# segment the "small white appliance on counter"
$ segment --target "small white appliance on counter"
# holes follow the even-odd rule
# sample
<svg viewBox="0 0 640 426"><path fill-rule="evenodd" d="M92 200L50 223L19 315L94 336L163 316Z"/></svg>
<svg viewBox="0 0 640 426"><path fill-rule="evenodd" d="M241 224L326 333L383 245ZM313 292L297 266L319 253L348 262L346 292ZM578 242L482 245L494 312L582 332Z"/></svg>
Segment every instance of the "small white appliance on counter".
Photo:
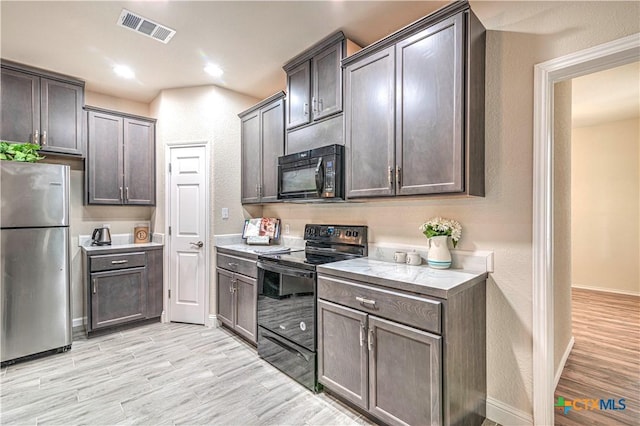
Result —
<svg viewBox="0 0 640 426"><path fill-rule="evenodd" d="M2 280L0 286L1 361L3 365L25 357L55 351L65 351L70 349L72 341L70 294L69 188L69 166L61 165L24 163L0 161L0 188L1 208L0 212Z"/></svg>

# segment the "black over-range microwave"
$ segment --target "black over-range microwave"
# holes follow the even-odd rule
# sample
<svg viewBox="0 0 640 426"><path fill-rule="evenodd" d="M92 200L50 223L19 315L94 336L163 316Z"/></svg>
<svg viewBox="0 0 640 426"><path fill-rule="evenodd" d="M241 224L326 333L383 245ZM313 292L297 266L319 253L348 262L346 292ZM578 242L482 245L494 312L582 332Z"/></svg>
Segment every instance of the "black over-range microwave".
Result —
<svg viewBox="0 0 640 426"><path fill-rule="evenodd" d="M344 146L335 144L283 156L278 158L278 199L289 200L344 200Z"/></svg>

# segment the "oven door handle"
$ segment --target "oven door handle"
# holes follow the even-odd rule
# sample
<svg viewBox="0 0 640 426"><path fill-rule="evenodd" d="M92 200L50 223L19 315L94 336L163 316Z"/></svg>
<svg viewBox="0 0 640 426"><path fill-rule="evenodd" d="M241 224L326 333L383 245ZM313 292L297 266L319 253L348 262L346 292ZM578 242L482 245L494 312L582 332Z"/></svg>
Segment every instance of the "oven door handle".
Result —
<svg viewBox="0 0 640 426"><path fill-rule="evenodd" d="M261 336L268 340L293 354L301 357L307 361L307 363L310 359L309 356L296 349L291 347L280 341L272 337L265 334Z"/></svg>
<svg viewBox="0 0 640 426"><path fill-rule="evenodd" d="M315 273L313 272L296 270L296 269L270 264L260 261L257 262L257 267L264 270L288 276L303 277L301 278L315 279Z"/></svg>

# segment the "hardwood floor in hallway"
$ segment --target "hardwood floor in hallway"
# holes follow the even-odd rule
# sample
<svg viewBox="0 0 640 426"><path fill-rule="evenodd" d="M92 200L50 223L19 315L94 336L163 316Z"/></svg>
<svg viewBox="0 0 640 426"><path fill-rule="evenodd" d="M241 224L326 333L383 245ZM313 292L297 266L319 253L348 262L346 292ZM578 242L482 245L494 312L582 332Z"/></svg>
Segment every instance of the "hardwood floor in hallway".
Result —
<svg viewBox="0 0 640 426"><path fill-rule="evenodd" d="M575 342L573 349L567 361L555 393L555 402L561 397L566 401L575 401L576 408L569 409L566 413L561 408L555 407L555 425L640 425L640 297L577 289L572 289L572 329ZM596 409L585 408L585 403L576 401L581 399L596 400L615 400L615 410L611 404L607 409L600 409L600 401L586 403L588 408L595 403ZM621 409L620 399L624 399L625 408Z"/></svg>

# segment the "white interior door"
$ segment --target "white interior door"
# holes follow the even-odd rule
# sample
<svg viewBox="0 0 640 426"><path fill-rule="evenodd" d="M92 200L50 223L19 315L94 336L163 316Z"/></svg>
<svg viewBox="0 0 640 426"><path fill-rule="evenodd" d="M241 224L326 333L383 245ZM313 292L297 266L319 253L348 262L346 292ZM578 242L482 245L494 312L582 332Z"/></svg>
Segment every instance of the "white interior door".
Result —
<svg viewBox="0 0 640 426"><path fill-rule="evenodd" d="M169 317L171 321L201 324L205 323L207 297L206 292L206 244L208 243L206 233L206 194L207 180L206 149L203 145L194 147L170 147L170 171L169 175L170 205L169 219L170 227L170 301L170 310Z"/></svg>

